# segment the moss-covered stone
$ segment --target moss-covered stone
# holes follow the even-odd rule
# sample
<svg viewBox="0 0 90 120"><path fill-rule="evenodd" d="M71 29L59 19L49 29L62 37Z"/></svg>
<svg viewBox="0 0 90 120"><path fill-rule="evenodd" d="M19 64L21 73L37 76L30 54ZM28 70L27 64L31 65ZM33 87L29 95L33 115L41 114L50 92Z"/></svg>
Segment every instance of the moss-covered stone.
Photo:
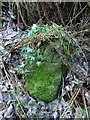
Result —
<svg viewBox="0 0 90 120"><path fill-rule="evenodd" d="M62 63L59 56L58 55L54 49L55 48L53 48L49 45L47 45L45 51L44 49L43 55L45 59L46 60L42 61L42 63L38 66L35 64L34 64L30 73L27 77L26 75L26 88L30 93L32 97L48 102L54 100L56 97L58 89L60 85L62 73Z"/></svg>

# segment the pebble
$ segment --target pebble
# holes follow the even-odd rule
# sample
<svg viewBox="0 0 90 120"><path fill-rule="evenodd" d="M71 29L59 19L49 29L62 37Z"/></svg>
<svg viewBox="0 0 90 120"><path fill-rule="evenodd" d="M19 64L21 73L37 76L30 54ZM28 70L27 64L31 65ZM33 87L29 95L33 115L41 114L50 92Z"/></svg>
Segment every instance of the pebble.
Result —
<svg viewBox="0 0 90 120"><path fill-rule="evenodd" d="M35 106L31 109L31 112L34 116L37 112L37 107Z"/></svg>
<svg viewBox="0 0 90 120"><path fill-rule="evenodd" d="M29 104L27 103L31 100L29 95L27 93L25 96L24 94L21 98L22 103L25 104Z"/></svg>
<svg viewBox="0 0 90 120"><path fill-rule="evenodd" d="M9 103L7 102L12 100L10 94L6 91L4 92L2 92L3 101L5 104Z"/></svg>
<svg viewBox="0 0 90 120"><path fill-rule="evenodd" d="M14 116L16 114L15 111L13 104L10 104L10 105L4 115L5 118L12 118L12 116Z"/></svg>
<svg viewBox="0 0 90 120"><path fill-rule="evenodd" d="M27 113L27 115L29 118L32 114L31 109L30 107Z"/></svg>
<svg viewBox="0 0 90 120"><path fill-rule="evenodd" d="M0 120L2 120L5 112L6 112L6 110L2 110L1 112L0 110Z"/></svg>
<svg viewBox="0 0 90 120"><path fill-rule="evenodd" d="M86 92L85 95L86 98L89 105L90 105L90 91L88 92Z"/></svg>
<svg viewBox="0 0 90 120"><path fill-rule="evenodd" d="M58 106L58 100L57 99L53 101L54 102L49 103L49 108L51 112L52 110L52 112L56 110L57 110Z"/></svg>
<svg viewBox="0 0 90 120"><path fill-rule="evenodd" d="M58 112L56 111L52 113L52 116L55 120L58 116Z"/></svg>

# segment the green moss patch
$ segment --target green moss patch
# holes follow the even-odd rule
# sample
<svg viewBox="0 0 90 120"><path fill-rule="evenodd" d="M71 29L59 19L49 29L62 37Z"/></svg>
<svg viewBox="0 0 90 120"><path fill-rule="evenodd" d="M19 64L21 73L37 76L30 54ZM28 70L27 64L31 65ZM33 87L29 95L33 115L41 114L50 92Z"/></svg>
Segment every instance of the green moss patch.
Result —
<svg viewBox="0 0 90 120"><path fill-rule="evenodd" d="M43 51L44 61L43 60L39 66L38 67L35 63L33 66L31 70L29 75L25 77L26 81L26 89L30 92L31 96L37 99L42 100L47 102L51 101L55 99L57 95L58 89L59 88L61 83L62 69L62 63L59 56L58 55L54 49L55 48L53 48L49 45L47 45L45 50L41 50Z"/></svg>
<svg viewBox="0 0 90 120"><path fill-rule="evenodd" d="M55 99L58 87L59 87L61 79L61 67L56 63L44 63L39 66L34 67L33 70L32 70L30 75L25 78L28 80L27 85L26 85L32 96L41 100L45 101L49 102L47 101L53 101L51 100Z"/></svg>
<svg viewBox="0 0 90 120"><path fill-rule="evenodd" d="M21 45L26 45L21 47L25 61L22 61L20 67L20 72L23 76L24 79L25 77L25 83L26 91L27 89L30 93L32 97L48 102L54 100L57 96L58 91L61 85L61 77L63 76L65 77L67 70L66 63L65 63L67 59L68 62L72 62L74 57L77 55L79 48L78 50L78 46L74 39L61 25L59 27L57 24L53 23L52 24L51 26L45 26L35 25L37 26L33 29L28 30L28 33L23 41L24 43ZM63 57L61 56L64 55Z"/></svg>

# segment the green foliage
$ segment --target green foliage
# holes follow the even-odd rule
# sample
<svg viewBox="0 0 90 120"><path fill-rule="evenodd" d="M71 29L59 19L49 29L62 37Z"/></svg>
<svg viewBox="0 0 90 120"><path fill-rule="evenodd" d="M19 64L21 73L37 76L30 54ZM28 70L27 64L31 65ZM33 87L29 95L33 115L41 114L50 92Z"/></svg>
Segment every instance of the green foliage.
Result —
<svg viewBox="0 0 90 120"><path fill-rule="evenodd" d="M62 75L65 75L67 69L65 65L64 64L64 59L62 59L58 53L59 52L67 57L70 62L72 61L77 51L77 48L75 48L76 43L75 42L75 41L62 26L58 26L57 24L53 23L52 26L43 26L35 25L31 28L33 29L28 30L28 34L25 36L31 37L29 36L33 36L35 37L31 43L32 44L27 44L32 40L28 40L26 37L25 40L24 40L26 44L25 46L22 46L22 55L24 56L25 60L24 62L21 62L20 68L21 68L20 70L24 77L26 81L25 82L26 89L29 91L32 96L41 100L47 101L48 102L53 100L56 96L58 88L61 84L61 79ZM53 44L54 45L49 44L48 41L48 37ZM40 39L40 35L45 36L41 38ZM37 37L34 36L38 35ZM38 37L39 36L39 39Z"/></svg>
<svg viewBox="0 0 90 120"><path fill-rule="evenodd" d="M76 118L87 118L86 110L84 108L78 107L76 110Z"/></svg>
<svg viewBox="0 0 90 120"><path fill-rule="evenodd" d="M26 78L27 82L26 83L26 89L28 89L29 90L31 95L35 98L37 98L44 101L48 102L53 100L54 99L55 99L58 87L59 87L62 73L61 71L61 67L60 64L56 63L58 64L52 63L44 63L40 65L36 67L37 66L34 66L31 72Z"/></svg>
<svg viewBox="0 0 90 120"><path fill-rule="evenodd" d="M30 36L39 35L43 34L47 36L47 35L51 35L51 34L55 35L52 39L51 37L51 41L54 42L54 41L57 42L55 41L59 42L57 44L57 48L59 48L61 52L67 56L68 56L69 60L70 60L72 61L75 55L77 50L77 46L76 42L71 35L70 36L66 30L64 30L64 28L60 25L59 27L57 24L53 23L52 26L44 26L36 25L35 28L30 29L29 31L28 29L28 35L27 33L28 38ZM35 60L35 55L34 57L35 53L37 52L41 52L39 50L35 51L35 45L34 48L30 48L33 46L29 46L25 45L27 46L22 47L23 52L24 50L23 54L25 55L26 59L31 58L29 59ZM37 37L35 40L36 44L37 44L39 43L39 39ZM42 42L43 40L44 39L47 43L47 39L46 38L42 38ZM26 39L25 38L25 42L27 43L30 41ZM33 54L34 54L34 55L30 55Z"/></svg>
<svg viewBox="0 0 90 120"><path fill-rule="evenodd" d="M25 112L24 111L23 106L24 106L22 102L20 100L19 96L18 96L20 92L19 90L15 89L13 92L13 93L15 100L16 104L16 108L18 112L18 113L23 115L23 117L26 117L27 116Z"/></svg>
<svg viewBox="0 0 90 120"><path fill-rule="evenodd" d="M33 97L47 102L54 100L56 98L58 87L60 86L62 73L62 62L59 57L57 53L55 52L54 47L53 49L50 45L46 44L48 45L43 46L41 50L43 51L44 61L40 62L42 61L36 62L36 64L33 64L32 67L31 72L25 77L26 81L26 88L30 93ZM45 46L45 50L43 50L44 48Z"/></svg>

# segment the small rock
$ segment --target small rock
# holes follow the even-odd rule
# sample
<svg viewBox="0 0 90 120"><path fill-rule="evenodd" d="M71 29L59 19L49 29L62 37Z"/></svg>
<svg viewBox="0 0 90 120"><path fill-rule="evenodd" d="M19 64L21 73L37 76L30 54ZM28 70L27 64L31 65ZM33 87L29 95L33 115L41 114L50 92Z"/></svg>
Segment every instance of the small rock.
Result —
<svg viewBox="0 0 90 120"><path fill-rule="evenodd" d="M32 114L37 114L37 107L35 105L31 110Z"/></svg>
<svg viewBox="0 0 90 120"><path fill-rule="evenodd" d="M10 89L10 83L11 85L10 81L6 81L6 84L5 85L7 89Z"/></svg>
<svg viewBox="0 0 90 120"><path fill-rule="evenodd" d="M0 112L0 120L2 120L3 116L6 111L7 110L3 110L1 111Z"/></svg>
<svg viewBox="0 0 90 120"><path fill-rule="evenodd" d="M0 91L1 91L6 87L4 85L0 84Z"/></svg>
<svg viewBox="0 0 90 120"><path fill-rule="evenodd" d="M15 115L15 111L13 103L12 105L11 103L4 115L5 118L11 118Z"/></svg>
<svg viewBox="0 0 90 120"><path fill-rule="evenodd" d="M50 111L54 111L57 110L58 106L58 100L57 99L55 100L49 104Z"/></svg>
<svg viewBox="0 0 90 120"><path fill-rule="evenodd" d="M90 105L90 91L89 91L85 93L85 96L89 105Z"/></svg>
<svg viewBox="0 0 90 120"><path fill-rule="evenodd" d="M29 118L32 114L31 109L30 107L27 113L27 115Z"/></svg>
<svg viewBox="0 0 90 120"><path fill-rule="evenodd" d="M32 29L34 29L38 26L36 24L33 24Z"/></svg>
<svg viewBox="0 0 90 120"><path fill-rule="evenodd" d="M58 116L58 112L56 110L52 115L52 116L55 120Z"/></svg>
<svg viewBox="0 0 90 120"><path fill-rule="evenodd" d="M22 86L21 82L18 82L17 86L21 88L22 88Z"/></svg>
<svg viewBox="0 0 90 120"><path fill-rule="evenodd" d="M26 104L31 100L29 95L27 93L26 95L20 96L20 100L21 100L23 104Z"/></svg>
<svg viewBox="0 0 90 120"><path fill-rule="evenodd" d="M30 98L30 102L29 100L28 104L31 104L36 102L35 99L34 100L31 96Z"/></svg>
<svg viewBox="0 0 90 120"><path fill-rule="evenodd" d="M3 104L3 100L2 95L0 90L0 112L2 110Z"/></svg>
<svg viewBox="0 0 90 120"><path fill-rule="evenodd" d="M7 92L2 92L3 102L5 102L5 104L7 104L9 100L10 101L11 101L11 97L9 93L6 91Z"/></svg>

